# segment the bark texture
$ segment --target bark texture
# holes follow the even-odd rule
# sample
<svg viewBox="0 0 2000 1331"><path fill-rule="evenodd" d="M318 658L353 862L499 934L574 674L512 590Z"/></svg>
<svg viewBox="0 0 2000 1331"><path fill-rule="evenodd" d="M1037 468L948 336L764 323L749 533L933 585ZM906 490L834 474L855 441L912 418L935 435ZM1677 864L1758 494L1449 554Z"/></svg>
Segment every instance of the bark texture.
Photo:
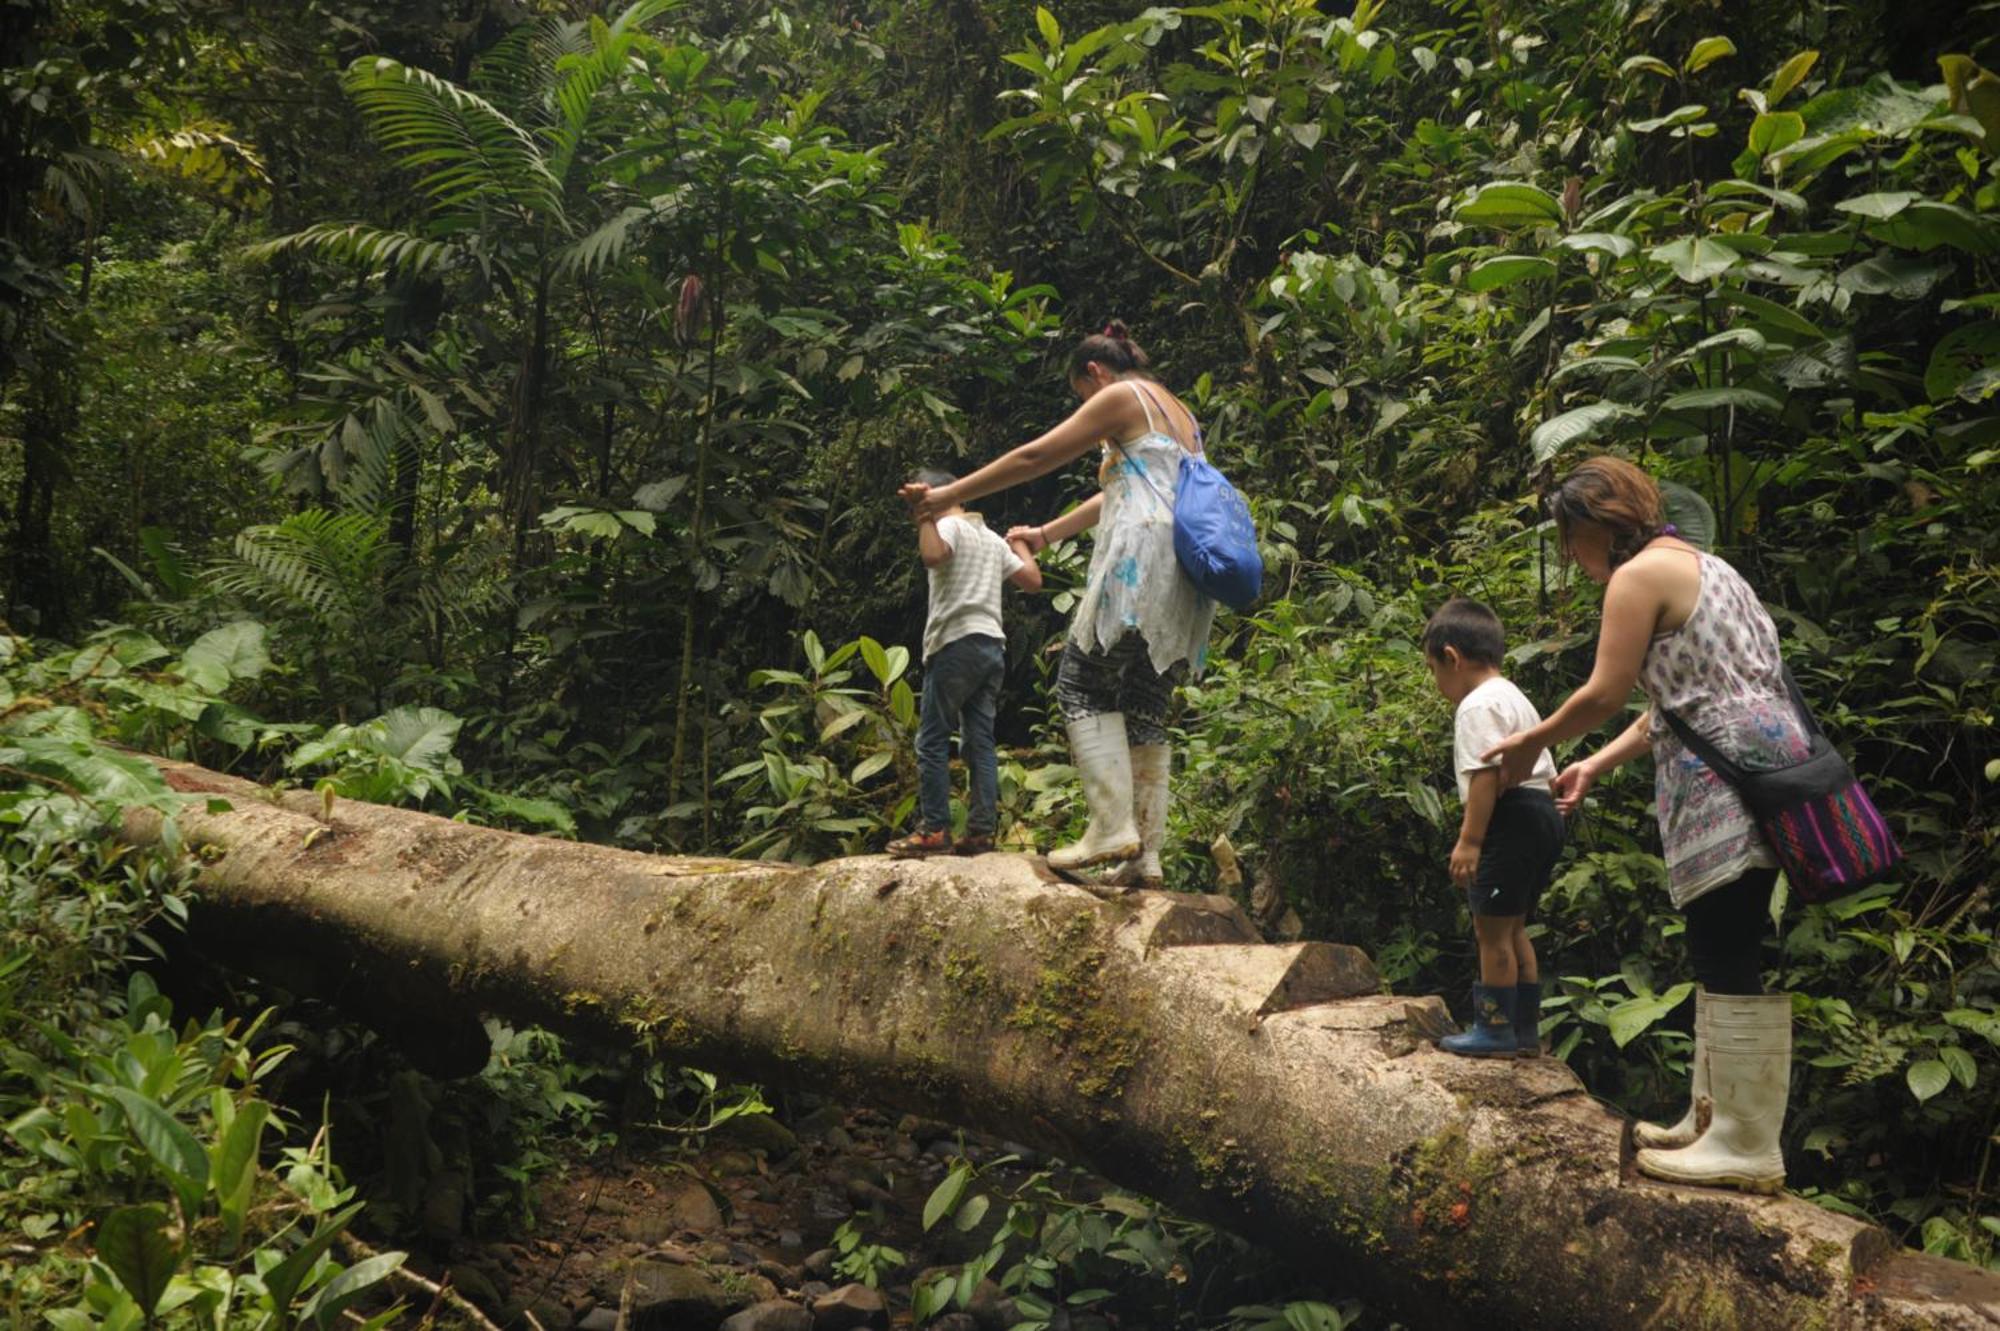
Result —
<svg viewBox="0 0 2000 1331"><path fill-rule="evenodd" d="M647 1034L677 1060L934 1116L1029 1142L1273 1247L1414 1326L1429 1328L1655 1328L1682 1331L2000 1328L2000 1278L1898 1249L1882 1232L1790 1197L1765 1199L1654 1184L1632 1173L1626 1123L1555 1060L1464 1060L1436 1052L1414 1032L1405 1007L1439 1002L1386 997L1366 956L1335 943L1265 946L1229 901L1150 892L1106 903L1016 855L915 863L863 857L806 868L654 856L476 828L420 814L342 801L324 822L316 796L276 793L193 766L161 763L177 789L229 799L230 812L181 814L181 833L207 863L198 926L240 958L283 967L292 983L360 1006L387 1024L423 1022L416 1044L450 1040L452 1015L488 1010L616 1042ZM135 843L158 837L158 818L135 811L124 830Z"/></svg>

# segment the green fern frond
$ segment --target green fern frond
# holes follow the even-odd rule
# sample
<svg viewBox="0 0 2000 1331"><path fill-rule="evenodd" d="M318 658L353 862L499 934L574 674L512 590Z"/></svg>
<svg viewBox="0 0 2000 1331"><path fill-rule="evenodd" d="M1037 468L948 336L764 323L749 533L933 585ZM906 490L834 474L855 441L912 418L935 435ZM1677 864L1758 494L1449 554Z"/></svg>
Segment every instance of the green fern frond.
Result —
<svg viewBox="0 0 2000 1331"><path fill-rule="evenodd" d="M313 252L334 260L364 263L389 269L404 268L416 273L435 267L458 253L458 247L447 241L429 239L412 233L378 228L362 222L348 223L319 223L305 229L248 247L245 252L252 258L269 258L288 251Z"/></svg>
<svg viewBox="0 0 2000 1331"><path fill-rule="evenodd" d="M349 67L342 81L377 137L408 168L425 170L418 187L445 208L492 207L519 208L554 222L562 231L568 229L559 186L532 135L485 98L429 73L381 56L358 60Z"/></svg>
<svg viewBox="0 0 2000 1331"><path fill-rule="evenodd" d="M560 250L556 256L557 271L565 275L589 275L609 266L623 257L630 245L634 228L655 216L654 208L644 205L632 205L614 215L590 233Z"/></svg>
<svg viewBox="0 0 2000 1331"><path fill-rule="evenodd" d="M217 562L209 571L209 585L217 592L281 610L308 613L336 626L352 624L365 608L379 600L381 579L394 548L387 539L387 523L377 516L359 513L334 514L322 509L309 509L276 523L248 527L236 537L234 557Z"/></svg>

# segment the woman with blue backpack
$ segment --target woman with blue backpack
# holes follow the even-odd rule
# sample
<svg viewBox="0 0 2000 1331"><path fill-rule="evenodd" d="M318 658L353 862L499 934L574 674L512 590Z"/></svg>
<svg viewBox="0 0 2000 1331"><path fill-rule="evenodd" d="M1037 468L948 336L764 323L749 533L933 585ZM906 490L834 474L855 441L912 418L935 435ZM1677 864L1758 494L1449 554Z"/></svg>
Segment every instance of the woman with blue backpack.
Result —
<svg viewBox="0 0 2000 1331"><path fill-rule="evenodd" d="M1203 665L1217 598L1240 607L1255 598L1262 576L1254 532L1243 500L1202 456L1201 428L1190 410L1149 372L1147 357L1121 322L1081 340L1069 359L1067 377L1082 405L1057 427L947 486L905 485L901 492L920 518L1039 477L1098 447L1100 494L1046 524L1011 529L1007 539L1022 539L1034 550L1095 527L1095 546L1085 589L1076 604L1057 680L1057 693L1090 816L1083 838L1048 855L1059 870L1121 864L1118 880L1129 886L1160 886L1171 755L1165 722L1175 686Z"/></svg>

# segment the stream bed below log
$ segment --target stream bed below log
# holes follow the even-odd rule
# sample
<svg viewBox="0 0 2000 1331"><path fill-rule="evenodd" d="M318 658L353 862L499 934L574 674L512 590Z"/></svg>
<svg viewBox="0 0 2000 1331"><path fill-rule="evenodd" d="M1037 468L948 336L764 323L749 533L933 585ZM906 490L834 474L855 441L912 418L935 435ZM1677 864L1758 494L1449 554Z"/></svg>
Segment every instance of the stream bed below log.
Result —
<svg viewBox="0 0 2000 1331"><path fill-rule="evenodd" d="M637 1130L619 1147L564 1158L538 1180L533 1220L502 1240L437 1232L430 1241L377 1245L409 1247L413 1269L462 1293L507 1331L839 1331L847 1327L911 1327L913 1286L926 1273L979 1257L1006 1216L1006 1199L1040 1174L1066 1199L1090 1203L1113 1190L1105 1181L1020 1146L909 1115L894 1116L802 1097L784 1106L795 1113L738 1118L710 1135L699 1152L651 1149ZM1058 1312L1053 1326L1078 1331L1168 1327L1203 1303L1211 1326L1245 1276L1296 1288L1310 1280L1218 1232L1192 1272L1175 1263L1141 1298ZM926 1202L956 1161L980 1167L973 1189L994 1199L982 1220L967 1232L946 1221L925 1232L921 1222ZM924 1324L942 1331L994 1331L1027 1319L990 1279L977 1287L968 1308L954 1307ZM849 1221L867 1244L887 1245L902 1256L882 1263L873 1291L839 1268L835 1231ZM1063 1271L1057 1300L1077 1291L1077 1281ZM1021 1252L1018 1241L995 1274L1002 1274Z"/></svg>

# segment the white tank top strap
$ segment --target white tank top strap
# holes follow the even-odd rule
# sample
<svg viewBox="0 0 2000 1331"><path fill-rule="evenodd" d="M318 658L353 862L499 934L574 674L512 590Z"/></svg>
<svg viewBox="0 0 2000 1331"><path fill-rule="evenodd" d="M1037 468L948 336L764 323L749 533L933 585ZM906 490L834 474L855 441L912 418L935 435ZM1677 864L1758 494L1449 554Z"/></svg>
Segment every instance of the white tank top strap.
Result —
<svg viewBox="0 0 2000 1331"><path fill-rule="evenodd" d="M1155 419L1150 396L1136 380L1127 380L1128 386L1140 402L1145 415L1149 432L1162 432Z"/></svg>
<svg viewBox="0 0 2000 1331"><path fill-rule="evenodd" d="M1127 380L1128 385L1139 399L1146 416L1149 431L1161 434L1170 439L1185 452L1200 456L1203 452L1203 436L1200 424L1185 407L1181 408L1192 430L1193 441L1191 445L1177 438L1156 421L1153 408L1155 404L1152 393L1138 380ZM1161 417L1169 416L1165 404L1161 403L1159 407Z"/></svg>

